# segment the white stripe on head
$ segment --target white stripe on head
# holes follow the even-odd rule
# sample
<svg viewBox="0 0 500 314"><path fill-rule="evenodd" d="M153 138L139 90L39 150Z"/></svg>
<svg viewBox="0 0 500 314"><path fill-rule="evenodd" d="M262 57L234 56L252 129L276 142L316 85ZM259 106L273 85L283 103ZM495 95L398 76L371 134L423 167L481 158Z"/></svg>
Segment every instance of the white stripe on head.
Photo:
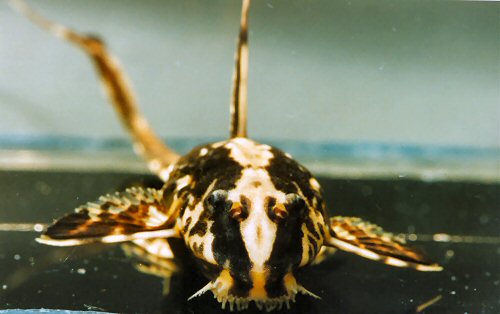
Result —
<svg viewBox="0 0 500 314"><path fill-rule="evenodd" d="M248 168L243 170L241 178L236 184L236 188L228 192L228 199L234 202L239 202L242 194L252 202L248 210L248 216L241 224L240 228L243 240L250 259L254 265L254 271L263 271L263 264L268 260L271 255L276 236L277 225L269 219L264 205L266 197L272 197L276 198L277 202L285 202L286 196L282 191L277 191L272 183L267 171L263 169Z"/></svg>

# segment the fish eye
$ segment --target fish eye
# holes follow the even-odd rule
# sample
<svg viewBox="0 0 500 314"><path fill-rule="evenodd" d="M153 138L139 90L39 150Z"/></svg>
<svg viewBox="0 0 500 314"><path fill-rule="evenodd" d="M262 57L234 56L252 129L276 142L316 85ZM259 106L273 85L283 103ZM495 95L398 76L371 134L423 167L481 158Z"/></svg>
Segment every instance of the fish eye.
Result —
<svg viewBox="0 0 500 314"><path fill-rule="evenodd" d="M209 196L207 196L204 202L204 206L206 210L208 210L209 213L213 213L216 209L223 209L227 206L225 206L228 202L228 195L227 191L223 190L216 190L212 192L211 192Z"/></svg>
<svg viewBox="0 0 500 314"><path fill-rule="evenodd" d="M298 212L298 213L302 214L306 212L306 203L303 197L295 193L290 193L286 195L286 205L285 203L286 208L290 211Z"/></svg>

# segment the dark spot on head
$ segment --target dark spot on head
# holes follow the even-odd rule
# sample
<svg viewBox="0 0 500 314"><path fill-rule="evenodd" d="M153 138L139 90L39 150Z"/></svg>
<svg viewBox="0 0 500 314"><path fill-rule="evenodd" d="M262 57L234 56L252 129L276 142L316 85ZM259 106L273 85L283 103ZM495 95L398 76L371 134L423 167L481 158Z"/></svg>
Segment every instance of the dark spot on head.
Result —
<svg viewBox="0 0 500 314"><path fill-rule="evenodd" d="M186 233L191 223L192 219L193 218L189 217L186 220L186 222L183 228L183 233Z"/></svg>
<svg viewBox="0 0 500 314"><path fill-rule="evenodd" d="M253 187L257 187L256 188L261 186L262 185L261 182L257 181L255 181L252 183Z"/></svg>
<svg viewBox="0 0 500 314"><path fill-rule="evenodd" d="M196 243L193 244L193 249L194 253L199 254L197 255L202 255L204 250L204 243L202 243L199 245Z"/></svg>
<svg viewBox="0 0 500 314"><path fill-rule="evenodd" d="M289 213L293 213L298 219L303 219L307 216L308 212L308 208L306 203L304 199L299 195L294 193L291 193L286 195L286 201L285 206Z"/></svg>
<svg viewBox="0 0 500 314"><path fill-rule="evenodd" d="M235 183L241 176L242 166L230 157L230 150L222 146L214 148L210 145L205 145L194 149L179 160L177 168L173 172L171 176L172 179L183 177L185 175L190 175L195 183L190 189L191 194L199 199L204 195L210 185L216 180L214 190L229 190L235 187ZM202 148L207 148L207 154L201 157L199 153Z"/></svg>
<svg viewBox="0 0 500 314"><path fill-rule="evenodd" d="M219 213L225 213L231 206L232 202L227 199L227 192L223 190L215 190L208 195L203 202L203 210L199 216L198 220L190 231L188 236L192 236L196 234L200 236L204 236L206 234L208 225L207 222L209 220L213 220L215 216Z"/></svg>
<svg viewBox="0 0 500 314"><path fill-rule="evenodd" d="M201 219L201 216L200 218L191 229L189 233L189 236L200 235L198 236L202 237L206 234L207 230L207 226L208 226L206 221Z"/></svg>

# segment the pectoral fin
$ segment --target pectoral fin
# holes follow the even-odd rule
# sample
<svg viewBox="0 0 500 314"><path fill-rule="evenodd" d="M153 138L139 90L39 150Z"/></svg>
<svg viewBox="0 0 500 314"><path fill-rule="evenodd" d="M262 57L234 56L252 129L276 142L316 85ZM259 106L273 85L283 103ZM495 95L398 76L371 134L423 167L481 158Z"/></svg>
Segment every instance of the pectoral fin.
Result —
<svg viewBox="0 0 500 314"><path fill-rule="evenodd" d="M80 245L94 242L111 243L130 241L140 239L163 238L178 236L177 232L173 227L173 222L167 214L168 210L164 204L161 191L153 189L131 188L123 192L101 196L96 203L88 203L76 209L74 213L62 217L47 229L37 241L45 244L59 246L69 246Z"/></svg>
<svg viewBox="0 0 500 314"><path fill-rule="evenodd" d="M413 268L420 271L441 271L442 267L428 259L422 254L405 244L404 240L384 231L378 226L362 220L360 218L336 216L330 219L330 229L331 237L327 240L327 245L335 247L339 249L353 253L372 260L376 260L392 266Z"/></svg>

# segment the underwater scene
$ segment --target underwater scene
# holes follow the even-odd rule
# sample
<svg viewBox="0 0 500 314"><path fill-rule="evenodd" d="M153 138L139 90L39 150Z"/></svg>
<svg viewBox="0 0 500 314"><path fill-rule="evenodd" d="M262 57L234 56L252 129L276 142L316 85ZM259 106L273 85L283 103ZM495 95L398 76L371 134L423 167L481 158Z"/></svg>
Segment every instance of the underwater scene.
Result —
<svg viewBox="0 0 500 314"><path fill-rule="evenodd" d="M9 1L0 4L0 245L0 314L50 313L500 313L500 146L498 57L500 50L498 3L479 2L355 1L173 1Z"/></svg>

